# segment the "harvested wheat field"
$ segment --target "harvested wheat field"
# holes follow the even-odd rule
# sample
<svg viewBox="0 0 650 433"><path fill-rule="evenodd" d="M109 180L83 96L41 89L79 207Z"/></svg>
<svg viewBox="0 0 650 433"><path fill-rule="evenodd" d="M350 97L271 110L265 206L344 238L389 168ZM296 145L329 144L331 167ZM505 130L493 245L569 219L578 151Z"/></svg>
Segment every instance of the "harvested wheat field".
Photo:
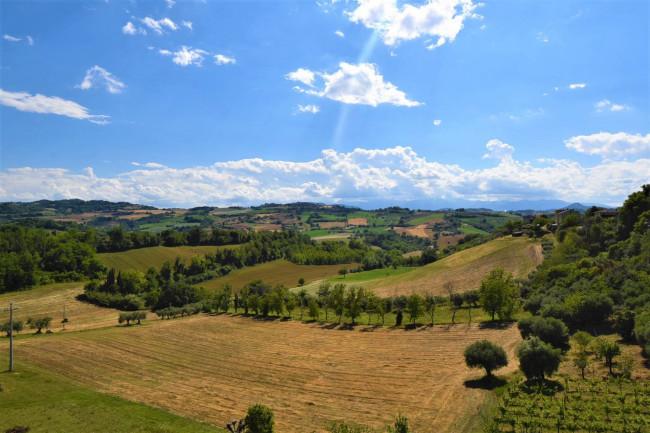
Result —
<svg viewBox="0 0 650 433"><path fill-rule="evenodd" d="M433 232L428 229L429 226L426 224L421 224L415 227L395 227L393 230L400 235L404 233L410 236L433 239Z"/></svg>
<svg viewBox="0 0 650 433"><path fill-rule="evenodd" d="M325 229L326 230L336 228L343 228L346 226L345 222L319 222L318 224L321 229Z"/></svg>
<svg viewBox="0 0 650 433"><path fill-rule="evenodd" d="M4 294L0 294L0 306L7 306L11 299L19 309L14 314L14 319L26 321L28 317L38 318L48 316L52 318L51 329L55 332L62 331L63 307L65 303L66 317L69 321L66 325L66 330L70 331L116 325L120 311L112 309L98 307L88 303L79 301L75 298L78 294L83 293L83 283L75 282L42 286L29 290ZM0 324L8 320L8 314L0 310ZM24 330L21 335L31 331Z"/></svg>
<svg viewBox="0 0 650 433"><path fill-rule="evenodd" d="M353 226L368 226L367 218L349 218L348 221L348 225Z"/></svg>
<svg viewBox="0 0 650 433"><path fill-rule="evenodd" d="M465 235L463 234L459 234L457 235L447 235L439 236L438 241L437 239L438 247L441 249L445 248L448 246L453 246L457 245L459 241L465 237Z"/></svg>
<svg viewBox="0 0 650 433"><path fill-rule="evenodd" d="M47 335L17 342L16 355L72 381L96 390L168 410L176 414L222 426L228 421L243 416L248 406L258 402L273 408L279 432L323 432L329 420L344 420L367 424L377 428L385 427L400 410L408 417L415 432L461 432L469 429L489 391L466 387L463 382L481 377L482 371L468 369L464 364L463 351L469 343L486 338L503 346L511 359L520 338L516 327L499 330L463 325L452 327L421 328L410 331L360 326L353 330L327 329L318 324L305 324L294 321L264 321L243 317L202 315L173 320L145 322L143 326L117 327L80 333ZM517 368L512 361L507 371Z"/></svg>
<svg viewBox="0 0 650 433"><path fill-rule="evenodd" d="M369 281L364 283L364 287L372 288L379 296L394 296L400 294L408 295L414 293L423 294L431 292L437 295L449 295L442 287L446 282L451 282L457 292L462 292L479 288L481 280L495 267L501 267L510 272L516 277L525 277L543 261L542 247L538 242L525 238L504 237L454 254L436 262L416 269L411 272L393 277Z"/></svg>

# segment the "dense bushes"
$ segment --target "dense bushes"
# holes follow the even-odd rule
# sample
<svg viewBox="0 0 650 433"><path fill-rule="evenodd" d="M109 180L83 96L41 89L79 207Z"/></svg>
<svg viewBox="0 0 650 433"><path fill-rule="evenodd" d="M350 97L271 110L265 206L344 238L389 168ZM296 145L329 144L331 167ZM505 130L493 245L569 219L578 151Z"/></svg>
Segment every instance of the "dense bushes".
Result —
<svg viewBox="0 0 650 433"><path fill-rule="evenodd" d="M561 320L550 317L548 318L535 316L521 319L518 321L518 328L521 334L522 338L526 339L530 337L537 337L544 342L550 344L555 347L567 347L569 339L569 334L567 326Z"/></svg>
<svg viewBox="0 0 650 433"><path fill-rule="evenodd" d="M0 226L0 293L18 290L38 284L43 284L51 282L75 281L85 278L97 278L103 275L105 268L95 256L93 247L89 244L88 234L74 229L69 230L61 234L44 230L11 225Z"/></svg>

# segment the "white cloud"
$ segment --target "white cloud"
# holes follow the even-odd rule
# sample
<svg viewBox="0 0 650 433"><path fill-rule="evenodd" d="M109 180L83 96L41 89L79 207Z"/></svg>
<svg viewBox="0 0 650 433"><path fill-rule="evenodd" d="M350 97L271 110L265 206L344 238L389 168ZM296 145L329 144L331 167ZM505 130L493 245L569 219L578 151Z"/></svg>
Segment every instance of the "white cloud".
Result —
<svg viewBox="0 0 650 433"><path fill-rule="evenodd" d="M173 53L173 62L183 67L192 65L197 66L202 66L204 59L204 55L209 54L205 51L200 49L193 49L190 47L182 46L181 49Z"/></svg>
<svg viewBox="0 0 650 433"><path fill-rule="evenodd" d="M170 30L174 31L178 30L178 26L169 18L165 18L158 20L156 20L150 17L146 17L140 20L144 25L148 27L155 32L160 35L162 35L165 27Z"/></svg>
<svg viewBox="0 0 650 433"><path fill-rule="evenodd" d="M108 123L109 116L103 115L92 115L88 113L88 109L74 102L57 97L50 97L39 94L33 95L26 92L11 92L0 89L0 104L15 108L21 111L45 114L54 114L61 115L77 119L87 120L94 123L103 124Z"/></svg>
<svg viewBox="0 0 650 433"><path fill-rule="evenodd" d="M598 155L604 158L614 159L618 159L634 155L644 155L650 157L650 133L644 136L639 134L634 135L622 132L613 134L605 132L589 135L576 136L564 141L566 147L573 150L590 155Z"/></svg>
<svg viewBox="0 0 650 433"><path fill-rule="evenodd" d="M569 87L570 90L581 89L585 88L588 85L585 83L573 83L575 84L570 84Z"/></svg>
<svg viewBox="0 0 650 433"><path fill-rule="evenodd" d="M298 81L311 87L313 87L313 83L315 78L315 73L307 69L299 68L298 70L289 73L285 75L285 78L292 81Z"/></svg>
<svg viewBox="0 0 650 433"><path fill-rule="evenodd" d="M611 101L607 99L602 99L604 100L599 101L595 106L598 112L607 111L617 112L618 111L630 110L630 107L626 105L615 104L611 102Z"/></svg>
<svg viewBox="0 0 650 433"><path fill-rule="evenodd" d="M168 8L172 8L174 6L175 2L174 0L166 0L168 7Z"/></svg>
<svg viewBox="0 0 650 433"><path fill-rule="evenodd" d="M109 72L96 65L87 70L83 82L74 87L86 90L93 87L104 86L108 92L114 94L121 93L126 86Z"/></svg>
<svg viewBox="0 0 650 433"><path fill-rule="evenodd" d="M167 56L172 55L172 52L168 50L164 49L159 49L159 54Z"/></svg>
<svg viewBox="0 0 650 433"><path fill-rule="evenodd" d="M135 35L137 32L137 30L131 21L127 22L122 28L122 32L125 34L131 35Z"/></svg>
<svg viewBox="0 0 650 433"><path fill-rule="evenodd" d="M411 107L423 105L422 103L408 99L403 91L398 90L396 86L389 82L385 82L383 76L379 74L376 64L362 63L356 66L342 61L339 65L339 70L331 74L310 71L302 68L285 76L288 80L299 81L313 87L313 82L316 76L323 80L322 90L306 89L296 87L295 89L304 93L330 99L349 104L357 104L375 106L386 103L398 106L406 106Z"/></svg>
<svg viewBox="0 0 650 433"><path fill-rule="evenodd" d="M324 150L319 158L307 162L271 161L257 158L215 163L209 167L171 168L158 163L134 164L136 169L111 177L98 177L91 168L78 173L56 168L12 168L0 171L0 201L70 198L120 200L166 206L180 206L258 204L271 201L276 202L310 201L356 203L361 204L380 200L384 202L404 203L410 200L462 199L475 201L556 199L611 204L620 204L628 194L646 182L650 168L650 159L639 159L631 162L606 160L594 166L583 166L572 160L542 160L533 164L513 159L514 147L492 139L487 145L488 155L497 159L493 166L475 170L428 160L407 146L384 149L358 149L345 153L330 149Z"/></svg>
<svg viewBox="0 0 650 433"><path fill-rule="evenodd" d="M489 152L483 155L483 159L489 158L501 160L502 161L507 160L511 161L515 149L511 146L498 140L494 139L489 141L486 145L487 151Z"/></svg>
<svg viewBox="0 0 650 433"><path fill-rule="evenodd" d="M191 30L193 30L193 23L190 21L185 21L185 20L181 22L182 25L187 28Z"/></svg>
<svg viewBox="0 0 650 433"><path fill-rule="evenodd" d="M31 36L27 35L26 38L28 42L29 45L32 46L34 45L34 40Z"/></svg>
<svg viewBox="0 0 650 433"><path fill-rule="evenodd" d="M167 168L167 167L163 165L158 163L152 162L145 163L131 162L131 165L144 167L149 168Z"/></svg>
<svg viewBox="0 0 650 433"><path fill-rule="evenodd" d="M297 107L299 112L306 112L314 114L316 114L320 111L320 107L316 105L308 105L304 106L302 105L298 105L298 107Z"/></svg>
<svg viewBox="0 0 650 433"><path fill-rule="evenodd" d="M18 42L22 40L23 39L19 38L6 34L4 34L3 37L6 40L12 42Z"/></svg>
<svg viewBox="0 0 650 433"><path fill-rule="evenodd" d="M217 54L214 56L215 60L215 64L220 65L234 64L236 63L236 59L232 57L229 57L221 54Z"/></svg>
<svg viewBox="0 0 650 433"><path fill-rule="evenodd" d="M537 40L544 43L548 43L549 39L548 38L544 33L540 32L538 32L537 36Z"/></svg>
<svg viewBox="0 0 650 433"><path fill-rule="evenodd" d="M464 20L468 18L483 18L474 11L481 4L475 4L470 0L433 0L417 6L408 3L398 6L397 0L357 0L358 6L355 10L347 13L351 22L360 23L368 28L379 31L385 44L390 46L398 44L401 40L412 40L424 36L431 36L438 37L438 41L434 46L439 46L448 41L452 43L463 27Z"/></svg>
<svg viewBox="0 0 650 433"><path fill-rule="evenodd" d="M441 119L435 119L433 122L434 126L439 126L441 123L442 122Z"/></svg>
<svg viewBox="0 0 650 433"><path fill-rule="evenodd" d="M346 37L342 31L338 30L337 30L333 33L342 38Z"/></svg>

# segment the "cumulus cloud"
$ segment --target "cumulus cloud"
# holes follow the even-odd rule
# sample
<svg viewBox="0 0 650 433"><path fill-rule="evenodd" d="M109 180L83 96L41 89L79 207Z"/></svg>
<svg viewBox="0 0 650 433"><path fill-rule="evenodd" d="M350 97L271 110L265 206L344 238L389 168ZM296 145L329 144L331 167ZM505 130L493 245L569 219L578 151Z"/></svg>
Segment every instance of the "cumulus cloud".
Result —
<svg viewBox="0 0 650 433"><path fill-rule="evenodd" d="M297 106L299 112L316 114L320 111L320 107L316 105L308 105L302 106L304 105L298 105L298 108Z"/></svg>
<svg viewBox="0 0 650 433"><path fill-rule="evenodd" d="M32 95L26 92L11 92L0 89L0 104L15 108L21 111L45 114L54 114L61 115L77 119L87 120L94 123L101 124L107 124L109 116L105 115L92 115L88 113L88 109L74 102L57 97L53 97L45 96L40 94Z"/></svg>
<svg viewBox="0 0 650 433"><path fill-rule="evenodd" d="M343 32L339 30L336 30L334 33L338 36L342 38L346 37L345 36Z"/></svg>
<svg viewBox="0 0 650 433"><path fill-rule="evenodd" d="M214 55L215 60L215 64L220 65L224 65L233 64L237 63L235 58L220 54L215 54L217 55Z"/></svg>
<svg viewBox="0 0 650 433"><path fill-rule="evenodd" d="M569 87L570 90L582 89L586 87L588 85L585 83L573 83L575 84L570 84Z"/></svg>
<svg viewBox="0 0 650 433"><path fill-rule="evenodd" d="M641 155L650 156L650 133L644 136L640 134L634 135L622 132L613 134L606 132L601 132L596 134L576 136L564 141L566 147L572 150L590 155L598 155L604 158L617 159L635 155Z"/></svg>
<svg viewBox="0 0 650 433"><path fill-rule="evenodd" d="M362 63L357 65L341 62L339 66L339 70L331 74L316 72L301 68L285 76L287 80L299 81L312 87L315 78L319 77L323 82L322 90L312 89L304 89L296 85L295 89L306 94L327 98L348 104L357 104L375 106L386 103L398 106L413 107L423 105L422 103L408 99L404 93L391 83L384 81L384 77L380 75L376 65L369 63Z"/></svg>
<svg viewBox="0 0 650 433"><path fill-rule="evenodd" d="M140 20L143 24L161 36L163 33L165 28L174 31L178 30L178 26L169 18L163 18L159 20L156 20L150 17L146 17Z"/></svg>
<svg viewBox="0 0 650 433"><path fill-rule="evenodd" d="M397 0L357 0L358 6L352 11L347 13L350 21L362 24L366 27L380 32L381 37L386 45L394 46L403 40L411 40L421 37L438 37L437 42L431 45L434 47L442 45L448 41L452 42L462 29L467 18L483 18L474 12L478 5L469 0L432 0L419 5L414 5L406 3L399 6Z"/></svg>
<svg viewBox="0 0 650 433"><path fill-rule="evenodd" d="M350 152L340 152L330 149L323 150L319 158L307 162L273 161L258 158L220 162L206 167L172 168L156 163L134 163L135 169L112 177L99 177L90 168L78 173L56 168L11 168L0 172L0 201L68 198L122 200L132 202L179 206L250 204L302 201L337 202L363 204L378 199L388 202L405 203L411 200L459 199L479 201L514 200L529 200L553 198L569 201L589 201L613 204L621 203L631 190L646 182L650 167L650 158L628 162L607 160L589 168L571 160L541 160L534 164L520 162L513 158L515 147L497 140L492 140L486 144L488 158L495 158L495 165L483 169L473 170L428 160L407 146L384 149L356 149Z"/></svg>
<svg viewBox="0 0 650 433"><path fill-rule="evenodd" d="M114 94L121 93L126 86L108 71L96 65L87 70L87 71L83 81L75 87L86 90L95 87L100 87L102 86L106 88L108 92Z"/></svg>
<svg viewBox="0 0 650 433"><path fill-rule="evenodd" d="M174 0L166 0L166 2L168 6L168 8L172 8L174 6L175 2Z"/></svg>
<svg viewBox="0 0 650 433"><path fill-rule="evenodd" d="M297 81L301 82L306 85L313 87L313 83L315 79L315 73L307 69L299 68L298 70L289 73L285 75L285 78L292 81Z"/></svg>
<svg viewBox="0 0 650 433"><path fill-rule="evenodd" d="M173 62L183 67L192 65L197 66L201 66L204 60L204 56L210 53L200 49L194 49L190 47L182 46L181 49L173 53Z"/></svg>

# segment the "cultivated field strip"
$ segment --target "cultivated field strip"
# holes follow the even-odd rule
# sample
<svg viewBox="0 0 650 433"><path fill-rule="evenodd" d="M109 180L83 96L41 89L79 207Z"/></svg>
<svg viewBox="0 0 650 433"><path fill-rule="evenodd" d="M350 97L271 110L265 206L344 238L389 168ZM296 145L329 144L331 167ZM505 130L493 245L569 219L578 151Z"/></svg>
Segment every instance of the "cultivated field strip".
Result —
<svg viewBox="0 0 650 433"><path fill-rule="evenodd" d="M66 330L70 331L115 325L120 312L113 309L98 307L88 303L79 301L75 298L78 294L83 293L83 282L78 282L47 285L30 290L0 294L0 324L9 320L8 313L2 312L2 307L7 307L10 300L14 301L15 305L19 308L14 315L15 320L21 320L26 321L28 317L38 318L48 316L52 318L51 329L56 332L62 330L63 308L65 303L66 317L69 321L66 325ZM30 332L26 330L22 333Z"/></svg>
<svg viewBox="0 0 650 433"><path fill-rule="evenodd" d="M496 330L466 326L425 328L409 331L359 326L353 330L327 329L318 324L263 320L228 315L201 316L172 320L147 322L142 326L107 328L90 332L61 334L18 341L15 354L76 382L97 390L165 409L184 416L222 426L231 419L242 416L249 405L259 402L275 409L279 432L323 432L328 420L348 420L383 428L401 409L418 432L462 431L466 421L476 414L486 395L485 391L467 388L463 384L464 380L480 377L482 372L468 370L464 365L462 351L471 342L486 338L504 346L512 359L515 347L520 340L516 329Z"/></svg>
<svg viewBox="0 0 650 433"><path fill-rule="evenodd" d="M501 238L479 246L462 251L409 273L401 275L388 279L376 280L363 285L373 289L379 296L394 296L400 294L408 295L414 293L423 294L429 291L437 295L448 295L443 287L446 282L451 282L458 293L479 288L481 280L495 267L501 267L510 272L516 277L526 277L543 259L541 244L522 238Z"/></svg>

